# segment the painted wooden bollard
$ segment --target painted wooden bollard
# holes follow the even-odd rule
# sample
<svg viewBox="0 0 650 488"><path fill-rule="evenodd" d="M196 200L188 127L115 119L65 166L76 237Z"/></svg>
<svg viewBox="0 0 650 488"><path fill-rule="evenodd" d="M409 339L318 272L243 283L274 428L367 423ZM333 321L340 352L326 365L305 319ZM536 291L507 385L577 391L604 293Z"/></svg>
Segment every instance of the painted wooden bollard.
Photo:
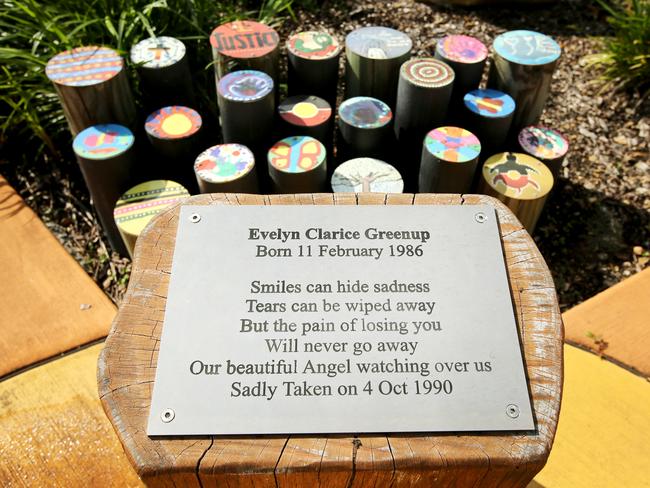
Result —
<svg viewBox="0 0 650 488"><path fill-rule="evenodd" d="M195 99L190 68L186 53L186 47L183 42L173 37L163 36L147 38L139 42L132 47L130 53L131 62L136 66L140 80L140 86L144 104L148 109L153 110L164 106L179 105L195 106Z"/></svg>
<svg viewBox="0 0 650 488"><path fill-rule="evenodd" d="M449 114L455 121L461 118L453 116L460 113L464 95L468 92L478 88L482 77L488 53L487 47L479 40L473 37L464 35L449 35L438 40L435 52L435 58L443 61L451 67L455 74L452 97L451 96L453 112Z"/></svg>
<svg viewBox="0 0 650 488"><path fill-rule="evenodd" d="M355 30L346 36L345 44L346 52L346 98L365 96L376 98L384 102L394 109L395 105L400 69L401 65L409 58L412 47L412 41L409 36L400 31L385 27L364 27Z"/></svg>
<svg viewBox="0 0 650 488"><path fill-rule="evenodd" d="M529 233L532 234L543 209L546 200L554 182L553 175L547 166L531 156L520 153L505 152L493 156L487 159L482 168L482 176L479 186L479 192L492 196L500 200L509 207Z"/></svg>
<svg viewBox="0 0 650 488"><path fill-rule="evenodd" d="M133 256L133 252L137 238L154 216L169 207L181 201L190 196L189 192L180 184L174 181L166 180L153 180L136 185L125 192L115 204L113 215L115 223L130 256Z"/></svg>
<svg viewBox="0 0 650 488"><path fill-rule="evenodd" d="M464 96L464 107L463 116L464 126L473 132L481 142L483 155L489 156L503 149L509 133L516 106L514 100L506 93L491 89L477 89L469 92Z"/></svg>
<svg viewBox="0 0 650 488"><path fill-rule="evenodd" d="M478 163L481 147L479 139L469 131L460 127L446 126L434 129L427 134L423 143L422 157L420 166L419 181L419 191L437 193L466 193L470 191Z"/></svg>
<svg viewBox="0 0 650 488"><path fill-rule="evenodd" d="M334 171L332 175L331 182L332 191L336 193L356 193L365 192L392 193L402 193L404 187L404 183L398 170L391 165L383 161L372 158L362 157L349 160L339 165Z"/></svg>
<svg viewBox="0 0 650 488"><path fill-rule="evenodd" d="M255 148L265 145L270 136L274 121L275 111L275 96L273 79L266 73L254 70L241 70L226 74L218 83L217 89L224 143L238 143L246 145L255 152Z"/></svg>
<svg viewBox="0 0 650 488"><path fill-rule="evenodd" d="M291 136L283 139L274 144L268 152L268 167L270 176L277 193L304 193L325 191L327 182L327 171L326 150L323 144L314 138L307 136Z"/></svg>
<svg viewBox="0 0 650 488"><path fill-rule="evenodd" d="M392 112L389 106L381 100L369 97L356 97L343 101L339 107L339 124L340 136L338 149L341 156L346 159L365 156L371 157L385 155L385 151L393 138L390 123L392 119Z"/></svg>
<svg viewBox="0 0 650 488"><path fill-rule="evenodd" d="M113 218L114 205L124 190L132 184L136 158L133 150L134 136L128 128L115 124L94 125L78 133L73 142L73 149L75 154L101 224L113 249L123 255L127 255L127 251Z"/></svg>
<svg viewBox="0 0 650 488"><path fill-rule="evenodd" d="M494 53L487 86L508 93L516 101L516 108L511 130L515 135L525 126L536 124L540 117L549 96L552 76L561 54L561 48L552 38L538 32L523 30L506 32L496 37L493 44Z"/></svg>
<svg viewBox="0 0 650 488"><path fill-rule="evenodd" d="M528 126L521 130L518 137L518 141L520 146L523 151L539 160L548 166L555 178L559 175L564 160L569 148L569 142L561 133L551 128L539 126Z"/></svg>
<svg viewBox="0 0 650 488"><path fill-rule="evenodd" d="M241 70L255 70L264 72L272 78L277 85L278 81L279 45L279 35L272 27L255 21L247 20L239 20L220 25L214 29L210 37L214 62L214 67L217 81L230 72Z"/></svg>
<svg viewBox="0 0 650 488"><path fill-rule="evenodd" d="M195 188L195 180L192 170L192 164L200 144L202 120L198 112L190 108L182 106L168 106L155 111L147 117L145 124L145 130L148 138L154 150L161 160L165 178L177 181L193 192Z"/></svg>
<svg viewBox="0 0 650 488"><path fill-rule="evenodd" d="M92 46L85 46L61 52L50 59L44 71L55 87L71 132L75 136L87 127L99 124L117 123L132 128L136 127L136 110L123 59L115 50L106 47Z"/></svg>
<svg viewBox="0 0 650 488"><path fill-rule="evenodd" d="M326 32L316 31L306 31L297 33L290 37L286 44L288 57L288 90L290 95L305 95L312 94L324 99L333 107L336 103L339 63L339 58L341 47L337 39Z"/></svg>
<svg viewBox="0 0 650 488"><path fill-rule="evenodd" d="M332 109L328 102L319 97L311 95L297 95L286 99L281 102L278 107L278 113L283 124L283 135L307 135L315 138L328 147L331 138L332 124Z"/></svg>
<svg viewBox="0 0 650 488"><path fill-rule="evenodd" d="M231 143L213 146L202 152L196 159L194 166L195 175L201 193L258 193L258 183L255 166L255 159L251 150L244 145Z"/></svg>

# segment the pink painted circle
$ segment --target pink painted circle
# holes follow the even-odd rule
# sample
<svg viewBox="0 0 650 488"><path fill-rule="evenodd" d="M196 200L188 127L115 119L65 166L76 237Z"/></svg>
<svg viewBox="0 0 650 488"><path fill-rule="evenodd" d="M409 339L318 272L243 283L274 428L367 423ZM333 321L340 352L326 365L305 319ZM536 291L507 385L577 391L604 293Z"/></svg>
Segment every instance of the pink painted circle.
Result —
<svg viewBox="0 0 650 488"><path fill-rule="evenodd" d="M470 64L481 62L487 58L488 52L487 47L479 40L473 37L464 35L450 35L438 40L436 47L436 51L444 58L453 61Z"/></svg>

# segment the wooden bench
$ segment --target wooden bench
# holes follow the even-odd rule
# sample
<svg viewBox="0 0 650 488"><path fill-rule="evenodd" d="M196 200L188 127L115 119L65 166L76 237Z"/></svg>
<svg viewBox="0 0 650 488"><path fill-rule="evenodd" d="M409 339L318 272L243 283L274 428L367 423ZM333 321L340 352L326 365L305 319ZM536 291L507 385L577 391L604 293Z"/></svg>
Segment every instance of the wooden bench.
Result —
<svg viewBox="0 0 650 488"><path fill-rule="evenodd" d="M179 210L178 206L158 216L138 239L130 285L99 361L99 387L102 403L136 469L146 483L156 486L336 486L525 486L546 462L554 437L559 407L562 378L562 324L550 274L531 238L507 208L492 198L472 195L448 195L318 194L265 196L255 195L211 194L192 197L184 203L191 205L284 204L301 205L359 205L370 204L405 205L490 204L497 208L502 237L537 425L535 432L450 435L424 434L347 436L343 435L222 437L218 436L151 438L145 435L171 268Z"/></svg>

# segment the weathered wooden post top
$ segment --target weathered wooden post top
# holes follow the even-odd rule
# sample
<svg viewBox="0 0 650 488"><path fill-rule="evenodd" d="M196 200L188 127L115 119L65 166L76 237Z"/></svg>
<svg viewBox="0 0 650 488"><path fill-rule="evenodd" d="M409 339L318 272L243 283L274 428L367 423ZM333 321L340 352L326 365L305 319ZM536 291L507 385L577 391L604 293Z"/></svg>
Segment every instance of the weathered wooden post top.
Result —
<svg viewBox="0 0 650 488"><path fill-rule="evenodd" d="M546 463L556 432L562 386L562 323L552 278L533 240L510 210L493 197L465 194L321 193L266 195L220 193L194 196L156 216L137 239L130 284L99 360L99 396L136 471L149 486L378 487L448 486L525 487ZM317 160L312 147L293 158L291 146L275 152L276 166L301 165ZM345 173L371 181L375 166L363 163Z"/></svg>

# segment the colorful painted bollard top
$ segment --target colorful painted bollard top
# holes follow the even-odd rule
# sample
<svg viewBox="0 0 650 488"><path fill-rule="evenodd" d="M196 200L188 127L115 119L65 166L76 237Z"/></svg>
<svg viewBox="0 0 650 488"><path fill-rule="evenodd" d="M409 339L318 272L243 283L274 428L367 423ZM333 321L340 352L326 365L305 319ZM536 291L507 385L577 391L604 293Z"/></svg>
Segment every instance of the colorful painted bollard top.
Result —
<svg viewBox="0 0 650 488"><path fill-rule="evenodd" d="M182 60L186 52L186 47L181 41L176 38L165 36L155 37L142 40L132 47L130 54L131 60L134 64L153 69L169 67Z"/></svg>
<svg viewBox="0 0 650 488"><path fill-rule="evenodd" d="M518 137L519 144L526 152L537 158L544 160L555 160L561 158L567 153L569 146L567 139L557 131L546 127L536 126L529 126L521 130Z"/></svg>
<svg viewBox="0 0 650 488"><path fill-rule="evenodd" d="M201 128L202 122L200 115L194 110L190 108L182 106L170 106L159 109L148 116L145 125L145 129L147 133L159 139L180 139L188 137L194 134Z"/></svg>
<svg viewBox="0 0 650 488"><path fill-rule="evenodd" d="M474 113L484 117L493 118L502 118L511 115L515 109L515 102L511 96L498 90L490 89L477 89L471 91L464 96L464 103L467 108Z"/></svg>
<svg viewBox="0 0 650 488"><path fill-rule="evenodd" d="M321 165L325 161L326 155L325 147L317 140L308 136L292 136L281 140L275 144L268 152L268 162L276 169L286 173L301 173L313 170Z"/></svg>
<svg viewBox="0 0 650 488"><path fill-rule="evenodd" d="M210 41L213 48L221 54L234 58L256 58L264 56L274 50L278 46L279 40L279 35L275 30L267 25L254 21L245 20L241 21L235 21L221 25L214 30L210 37Z"/></svg>
<svg viewBox="0 0 650 488"><path fill-rule="evenodd" d="M264 72L253 70L242 70L232 72L222 77L219 81L217 88L220 95L229 100L243 102L248 102L258 100L272 92L274 87L272 78Z"/></svg>
<svg viewBox="0 0 650 488"><path fill-rule="evenodd" d="M506 32L496 37L493 44L494 49L498 55L511 62L524 65L540 65L550 63L557 60L560 56L561 52L561 48L551 37L534 31L522 30Z"/></svg>
<svg viewBox="0 0 650 488"><path fill-rule="evenodd" d="M297 95L299 96L290 97L284 100L278 107L278 113L283 120L294 125L308 127L318 126L326 122L331 116L332 110L329 104L324 100L315 96L311 96Z"/></svg>
<svg viewBox="0 0 650 488"><path fill-rule="evenodd" d="M346 36L346 48L361 56L372 59L389 59L398 58L410 52L412 45L412 41L409 36L404 33L397 30L385 27L378 27L377 26L360 28L355 30Z"/></svg>
<svg viewBox="0 0 650 488"><path fill-rule="evenodd" d="M119 73L123 68L123 61L120 55L114 50L109 48L96 46L86 46L64 51L51 58L46 65L45 71L48 78L55 83L67 86L91 86L109 80Z"/></svg>
<svg viewBox="0 0 650 488"><path fill-rule="evenodd" d="M401 65L401 76L415 85L427 88L436 88L446 86L452 83L455 77L454 71L445 63L433 58L414 58Z"/></svg>
<svg viewBox="0 0 650 488"><path fill-rule="evenodd" d="M392 118L392 112L389 106L380 100L370 97L354 97L343 101L339 107L339 115L342 121L354 127L368 129L374 129L382 127L389 123Z"/></svg>
<svg viewBox="0 0 650 488"><path fill-rule="evenodd" d="M487 58L488 52L487 47L480 41L474 37L463 35L450 35L440 39L436 45L436 52L440 54L443 58L461 63L472 64L481 62Z"/></svg>
<svg viewBox="0 0 650 488"><path fill-rule="evenodd" d="M298 33L290 37L287 43L287 48L289 52L299 57L311 60L320 60L333 58L340 53L341 47L336 39L326 32L312 31L308 31Z"/></svg>
<svg viewBox="0 0 650 488"><path fill-rule="evenodd" d="M425 146L428 152L442 161L462 163L474 160L480 154L481 146L479 139L469 131L458 127L447 126L434 129L427 134L425 138Z"/></svg>
<svg viewBox="0 0 650 488"><path fill-rule="evenodd" d="M249 173L254 167L254 156L250 149L243 145L231 143L213 146L202 152L196 159L194 166L195 172L202 180L212 183L223 183L236 180Z"/></svg>
<svg viewBox="0 0 650 488"><path fill-rule="evenodd" d="M112 158L124 153L133 145L134 141L133 133L126 127L116 124L103 124L89 127L85 129L76 136L73 142L73 150L79 156L86 159L99 160Z"/></svg>
<svg viewBox="0 0 650 488"><path fill-rule="evenodd" d="M391 165L380 160L366 157L362 157L349 160L339 165L335 170L332 176L331 183L333 192L356 192L402 193L404 185L402 178L399 172Z"/></svg>
<svg viewBox="0 0 650 488"><path fill-rule="evenodd" d="M508 197L524 200L540 198L548 193L553 185L553 177L548 167L536 159L526 154L506 152L498 154L491 157L486 161L483 167L483 177L488 184L498 192Z"/></svg>
<svg viewBox="0 0 650 488"><path fill-rule="evenodd" d="M139 235L153 217L166 208L190 196L187 190L181 184L168 180L153 180L134 186L122 195L115 205L114 214L115 222L120 230L131 235Z"/></svg>

